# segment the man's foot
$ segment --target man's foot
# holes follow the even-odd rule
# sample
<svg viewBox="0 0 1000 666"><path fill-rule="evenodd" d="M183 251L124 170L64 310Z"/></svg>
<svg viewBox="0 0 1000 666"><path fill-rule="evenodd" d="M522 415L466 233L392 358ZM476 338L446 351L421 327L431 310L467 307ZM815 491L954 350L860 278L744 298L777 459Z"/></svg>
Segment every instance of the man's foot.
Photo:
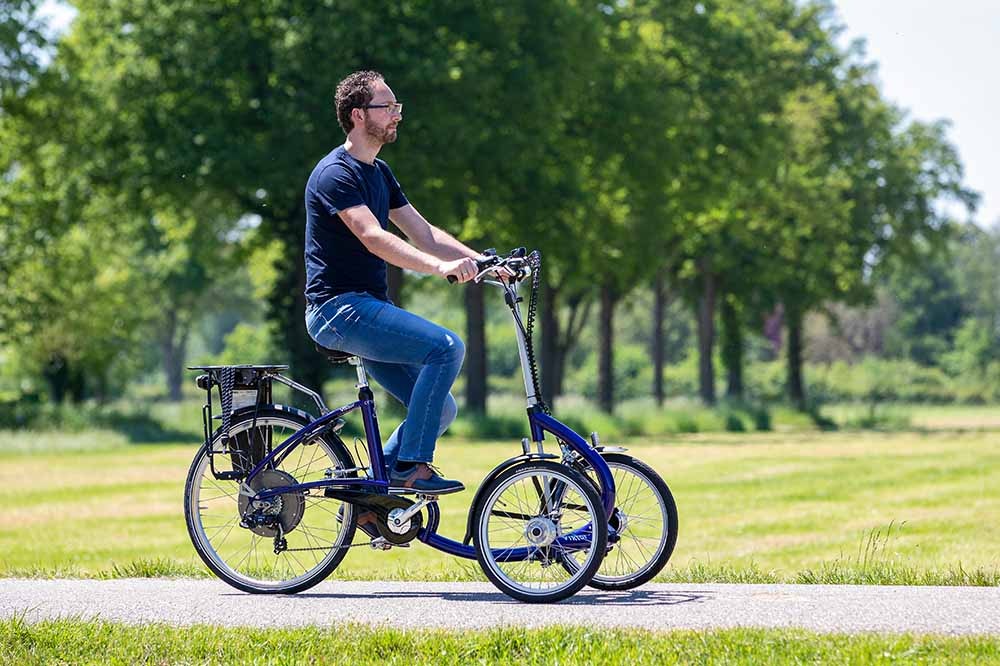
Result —
<svg viewBox="0 0 1000 666"><path fill-rule="evenodd" d="M357 515L357 527L367 534L372 540L381 536L377 528L377 516L373 511L356 507ZM342 524L345 504L342 504L338 510L337 521Z"/></svg>
<svg viewBox="0 0 1000 666"><path fill-rule="evenodd" d="M419 462L415 463L398 462L390 476L390 488L394 490L405 490L428 494L446 494L460 491L466 489L460 481L442 478L432 466L426 463Z"/></svg>

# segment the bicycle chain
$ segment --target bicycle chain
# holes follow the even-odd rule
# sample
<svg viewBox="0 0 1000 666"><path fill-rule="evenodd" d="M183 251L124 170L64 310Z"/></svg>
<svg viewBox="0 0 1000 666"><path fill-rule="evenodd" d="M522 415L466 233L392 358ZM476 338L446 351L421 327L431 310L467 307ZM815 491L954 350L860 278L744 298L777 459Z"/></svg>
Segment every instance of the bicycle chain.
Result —
<svg viewBox="0 0 1000 666"><path fill-rule="evenodd" d="M316 551L328 551L334 549L318 547L312 547L310 548L286 548L281 550L280 552L293 552ZM368 543L358 543L337 547L336 550L341 550L355 547L370 546L370 542Z"/></svg>

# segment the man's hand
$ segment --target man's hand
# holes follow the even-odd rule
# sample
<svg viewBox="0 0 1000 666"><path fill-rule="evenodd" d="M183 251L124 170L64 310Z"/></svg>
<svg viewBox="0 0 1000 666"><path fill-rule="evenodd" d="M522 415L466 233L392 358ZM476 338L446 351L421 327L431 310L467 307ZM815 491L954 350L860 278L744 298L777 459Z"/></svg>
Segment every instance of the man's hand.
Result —
<svg viewBox="0 0 1000 666"><path fill-rule="evenodd" d="M438 267L438 272L442 277L454 276L459 283L464 283L473 279L478 273L478 267L475 261L471 258L463 258L455 260L441 262Z"/></svg>

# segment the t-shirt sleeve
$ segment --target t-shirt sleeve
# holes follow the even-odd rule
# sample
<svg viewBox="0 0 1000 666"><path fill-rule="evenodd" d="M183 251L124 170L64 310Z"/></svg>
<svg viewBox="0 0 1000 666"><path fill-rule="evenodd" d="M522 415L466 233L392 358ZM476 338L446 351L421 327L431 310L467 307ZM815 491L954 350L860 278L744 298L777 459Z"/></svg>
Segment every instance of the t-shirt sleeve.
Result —
<svg viewBox="0 0 1000 666"><path fill-rule="evenodd" d="M383 163L383 171L387 185L389 194L389 209L392 210L405 206L409 203L399 184L391 170L387 164Z"/></svg>
<svg viewBox="0 0 1000 666"><path fill-rule="evenodd" d="M322 172L317 180L314 195L318 201L331 216L336 215L339 211L364 204L360 187L355 174L341 165L331 165Z"/></svg>

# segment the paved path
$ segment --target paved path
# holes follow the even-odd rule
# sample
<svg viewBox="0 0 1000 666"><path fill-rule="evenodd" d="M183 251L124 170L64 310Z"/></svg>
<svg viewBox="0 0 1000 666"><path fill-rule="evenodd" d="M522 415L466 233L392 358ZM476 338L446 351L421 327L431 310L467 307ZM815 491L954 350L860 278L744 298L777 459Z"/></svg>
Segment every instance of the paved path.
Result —
<svg viewBox="0 0 1000 666"><path fill-rule="evenodd" d="M127 579L106 581L86 580L30 580L0 579L0 618L23 614L30 620L68 616L131 623L164 622L176 625L199 624L266 626L331 625L349 621L406 628L431 627L480 629L498 626L534 627L553 624L580 626L636 627L659 630L735 627L796 627L825 632L923 632L947 634L1000 634L1000 588L678 584L649 584L631 592L603 593L588 589L557 605L531 605L514 602L487 583L362 582L325 582L301 594L285 596L251 596L213 580Z"/></svg>

